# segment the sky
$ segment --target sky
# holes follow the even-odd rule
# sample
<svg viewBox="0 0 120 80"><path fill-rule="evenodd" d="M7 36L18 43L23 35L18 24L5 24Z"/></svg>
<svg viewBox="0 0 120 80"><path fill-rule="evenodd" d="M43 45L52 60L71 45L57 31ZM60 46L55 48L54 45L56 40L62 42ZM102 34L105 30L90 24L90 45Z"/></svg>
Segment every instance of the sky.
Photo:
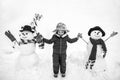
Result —
<svg viewBox="0 0 120 80"><path fill-rule="evenodd" d="M30 24L33 18L35 13L38 13L43 15L42 19L38 22L38 26L40 27L37 27L38 31L39 32L45 37L49 39L51 38L54 33L52 32L56 27L57 23L61 22L65 23L68 30L70 30L70 32L68 33L71 38L76 37L78 33L82 33L85 40L88 41L89 37L87 34L89 29L92 27L96 26L100 26L106 33L106 36L102 38L104 39L104 40L109 37L113 30L114 31L120 32L120 15L119 17L120 11L120 0L0 0L0 45L1 43L2 47L0 47L1 50L10 51L12 50L11 45L12 44L9 40L4 34L4 33L6 30L10 30L14 35L17 38L19 38L19 31L21 27L27 24ZM120 45L120 38L119 33L118 35L108 40L106 43L108 50L108 62L112 61L113 58L115 62L120 62L119 57L120 59L120 53L119 49ZM80 39L79 41L74 44L69 44L68 51L68 53L79 52L83 51L83 53L86 49L86 44ZM49 49L50 50L52 49L51 46L46 44L45 49L45 50Z"/></svg>

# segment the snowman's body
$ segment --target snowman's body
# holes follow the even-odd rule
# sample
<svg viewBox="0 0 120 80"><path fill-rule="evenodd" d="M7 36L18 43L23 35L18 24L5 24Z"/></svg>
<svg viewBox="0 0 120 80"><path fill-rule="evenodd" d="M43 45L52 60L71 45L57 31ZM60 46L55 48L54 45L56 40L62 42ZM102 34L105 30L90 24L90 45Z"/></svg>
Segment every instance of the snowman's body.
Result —
<svg viewBox="0 0 120 80"><path fill-rule="evenodd" d="M35 44L33 43L29 43L27 44L23 44L19 46L19 50L20 54L19 54L17 62L17 66L19 66L19 68L25 68L23 69L27 68L30 68L37 67L37 66L39 62L39 58L36 52L35 51Z"/></svg>
<svg viewBox="0 0 120 80"><path fill-rule="evenodd" d="M21 44L19 47L19 49L21 53L21 55L30 55L34 53L35 53L35 49L36 47L35 43L29 43L25 44Z"/></svg>
<svg viewBox="0 0 120 80"><path fill-rule="evenodd" d="M102 57L103 56L103 52L102 47L101 45L97 45L97 46L96 58ZM91 52L93 46L91 42L89 41L87 45L87 50L89 56Z"/></svg>
<svg viewBox="0 0 120 80"><path fill-rule="evenodd" d="M95 65L94 63L93 69L97 72L102 72L106 70L106 63L104 58L103 57L104 53L103 52L102 46L101 45L97 45L97 49L96 56ZM87 47L87 51L88 55L87 59L89 59L89 56L91 52L93 46L91 42L89 40Z"/></svg>

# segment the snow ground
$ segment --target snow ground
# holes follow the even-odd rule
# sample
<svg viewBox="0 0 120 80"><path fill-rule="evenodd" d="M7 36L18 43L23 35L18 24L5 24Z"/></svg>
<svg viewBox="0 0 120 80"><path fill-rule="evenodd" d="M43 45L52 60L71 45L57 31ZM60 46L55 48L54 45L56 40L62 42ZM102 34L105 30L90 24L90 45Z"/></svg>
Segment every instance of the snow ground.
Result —
<svg viewBox="0 0 120 80"><path fill-rule="evenodd" d="M115 45L116 45L114 41L109 42L110 44L106 43L109 50L108 51L107 58L106 56L107 68L108 70L104 73L99 73L93 74L88 70L84 69L85 59L86 52L83 50L82 52L80 48L84 46L78 46L80 45L79 42L75 43L71 45L68 44L69 46L67 50L67 55L68 53L67 60L67 69L66 76L65 78L61 78L60 73L58 78L54 78L53 76L52 69L52 45L45 44L45 48L43 49L36 48L36 52L39 58L39 62L37 66L29 68L28 67L22 68L21 67L17 69L16 65L17 66L19 66L19 63L16 62L20 59L19 58L20 54L18 50L12 48L12 44L8 38L4 35L4 30L0 36L0 40L1 42L0 44L2 45L0 48L0 80L119 80L120 78L120 67L119 54L114 54L114 55L111 53L115 53L116 49L115 51L111 46L111 44ZM26 59L25 60L25 64L23 60L24 65L22 66L25 66L31 64L31 62ZM73 46L77 46L78 47L73 47Z"/></svg>
<svg viewBox="0 0 120 80"><path fill-rule="evenodd" d="M93 74L88 70L84 69L83 62L84 64L83 58L77 57L83 52L77 53L75 54L77 55L73 55L73 54L68 56L67 59L67 69L66 78L61 78L60 73L58 78L54 78L53 76L52 69L52 62L51 53L50 55L43 53L41 53L45 51L43 50L40 51L42 52L37 51L41 54L38 54L39 58L40 58L39 61L39 65L36 67L28 68L22 69L22 68L18 70L16 70L16 65L19 65L17 64L16 63L17 59L18 61L19 53L17 52L12 52L14 53L8 52L2 52L1 50L0 59L0 80L119 80L120 78L120 73L119 75L120 69L120 63L118 66L117 63L113 69L111 67L109 68L113 70L109 70L104 73L98 73L94 75L95 74ZM30 64L29 63L29 60L28 63L26 65ZM113 75L114 73L114 77Z"/></svg>

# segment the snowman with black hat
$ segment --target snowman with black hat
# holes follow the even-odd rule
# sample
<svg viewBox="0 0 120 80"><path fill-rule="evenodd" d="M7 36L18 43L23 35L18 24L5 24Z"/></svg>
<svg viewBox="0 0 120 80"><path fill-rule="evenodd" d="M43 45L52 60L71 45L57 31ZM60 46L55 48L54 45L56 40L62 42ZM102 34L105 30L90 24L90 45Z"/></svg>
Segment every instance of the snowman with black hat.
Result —
<svg viewBox="0 0 120 80"><path fill-rule="evenodd" d="M105 58L106 57L107 49L105 42L106 41L111 37L112 37L116 35L117 33L118 32L113 32L110 36L110 37L108 37L105 41L101 38L105 36L105 32L101 27L97 26L94 27L89 29L88 34L89 37L90 35L89 41L90 42L88 42L83 39L82 34L81 35L81 36L80 36L83 41L87 43L87 56L88 54L87 59L86 66L85 64L86 69L90 69L90 71L95 72L104 72L106 69L106 65L104 57Z"/></svg>
<svg viewBox="0 0 120 80"><path fill-rule="evenodd" d="M103 37L105 36L105 32L98 26L94 26L96 27L90 28L89 32L88 30L88 36L89 34L90 38L89 40L90 40L88 44L88 54L90 54L89 57L88 61L86 65L86 70L89 66L91 70L92 69L96 61L97 58L97 60L100 59L105 58L107 50L105 43L102 38ZM103 65L102 63L101 65Z"/></svg>
<svg viewBox="0 0 120 80"><path fill-rule="evenodd" d="M35 14L35 18L34 16L32 23L31 21L30 25L26 25L22 26L20 30L19 29L20 33L19 36L19 40L17 40L14 36L10 31L11 30L5 31L5 35L11 40L11 43L12 41L14 45L13 47L16 51L16 48L18 52L19 50L20 55L18 57L16 65L17 65L17 69L19 69L24 68L22 69L28 68L37 67L37 66L39 62L39 58L36 52L35 53L36 48L36 44L38 44L39 48L44 48L43 38L41 34L40 33L36 31L37 23L37 21L41 21L40 20L42 16L43 15Z"/></svg>
<svg viewBox="0 0 120 80"><path fill-rule="evenodd" d="M42 40L42 36L40 35L37 36L37 40L36 41L36 37L34 33L35 33L34 29L29 25L25 25L24 27L21 27L20 33L19 38L20 36L20 41L18 42L19 48L18 46L20 53L19 57L18 55L17 64L17 69L21 69L22 68L23 69L37 67L37 66L39 63L39 58L36 52L35 53L36 48L36 44L38 41L39 38L39 41Z"/></svg>
<svg viewBox="0 0 120 80"><path fill-rule="evenodd" d="M24 27L21 27L20 33L19 35L20 39L18 42L17 40L12 34L9 30L5 32L5 35L15 44L13 48L18 49L18 50L20 54L18 57L17 61L16 62L16 66L17 66L16 68L17 70L22 69L26 69L35 67L36 69L38 66L39 62L39 58L36 52L35 53L36 47L37 42L38 44L42 42L42 35L39 34L35 35L35 29L33 28L29 25L25 25Z"/></svg>

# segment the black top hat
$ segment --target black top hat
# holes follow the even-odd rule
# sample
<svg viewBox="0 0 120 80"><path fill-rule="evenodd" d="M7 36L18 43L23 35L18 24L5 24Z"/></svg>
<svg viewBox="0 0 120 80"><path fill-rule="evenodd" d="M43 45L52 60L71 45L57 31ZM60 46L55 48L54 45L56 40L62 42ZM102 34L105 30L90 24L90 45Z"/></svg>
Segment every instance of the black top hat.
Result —
<svg viewBox="0 0 120 80"><path fill-rule="evenodd" d="M30 31L30 32L34 33L34 30L33 32L31 26L27 25L26 25L22 28L23 29L19 31L21 32L26 31Z"/></svg>
<svg viewBox="0 0 120 80"><path fill-rule="evenodd" d="M102 32L102 36L105 36L105 32L98 26L96 26L94 27L89 29L88 34L90 37L91 32L95 30L100 30L98 31Z"/></svg>

